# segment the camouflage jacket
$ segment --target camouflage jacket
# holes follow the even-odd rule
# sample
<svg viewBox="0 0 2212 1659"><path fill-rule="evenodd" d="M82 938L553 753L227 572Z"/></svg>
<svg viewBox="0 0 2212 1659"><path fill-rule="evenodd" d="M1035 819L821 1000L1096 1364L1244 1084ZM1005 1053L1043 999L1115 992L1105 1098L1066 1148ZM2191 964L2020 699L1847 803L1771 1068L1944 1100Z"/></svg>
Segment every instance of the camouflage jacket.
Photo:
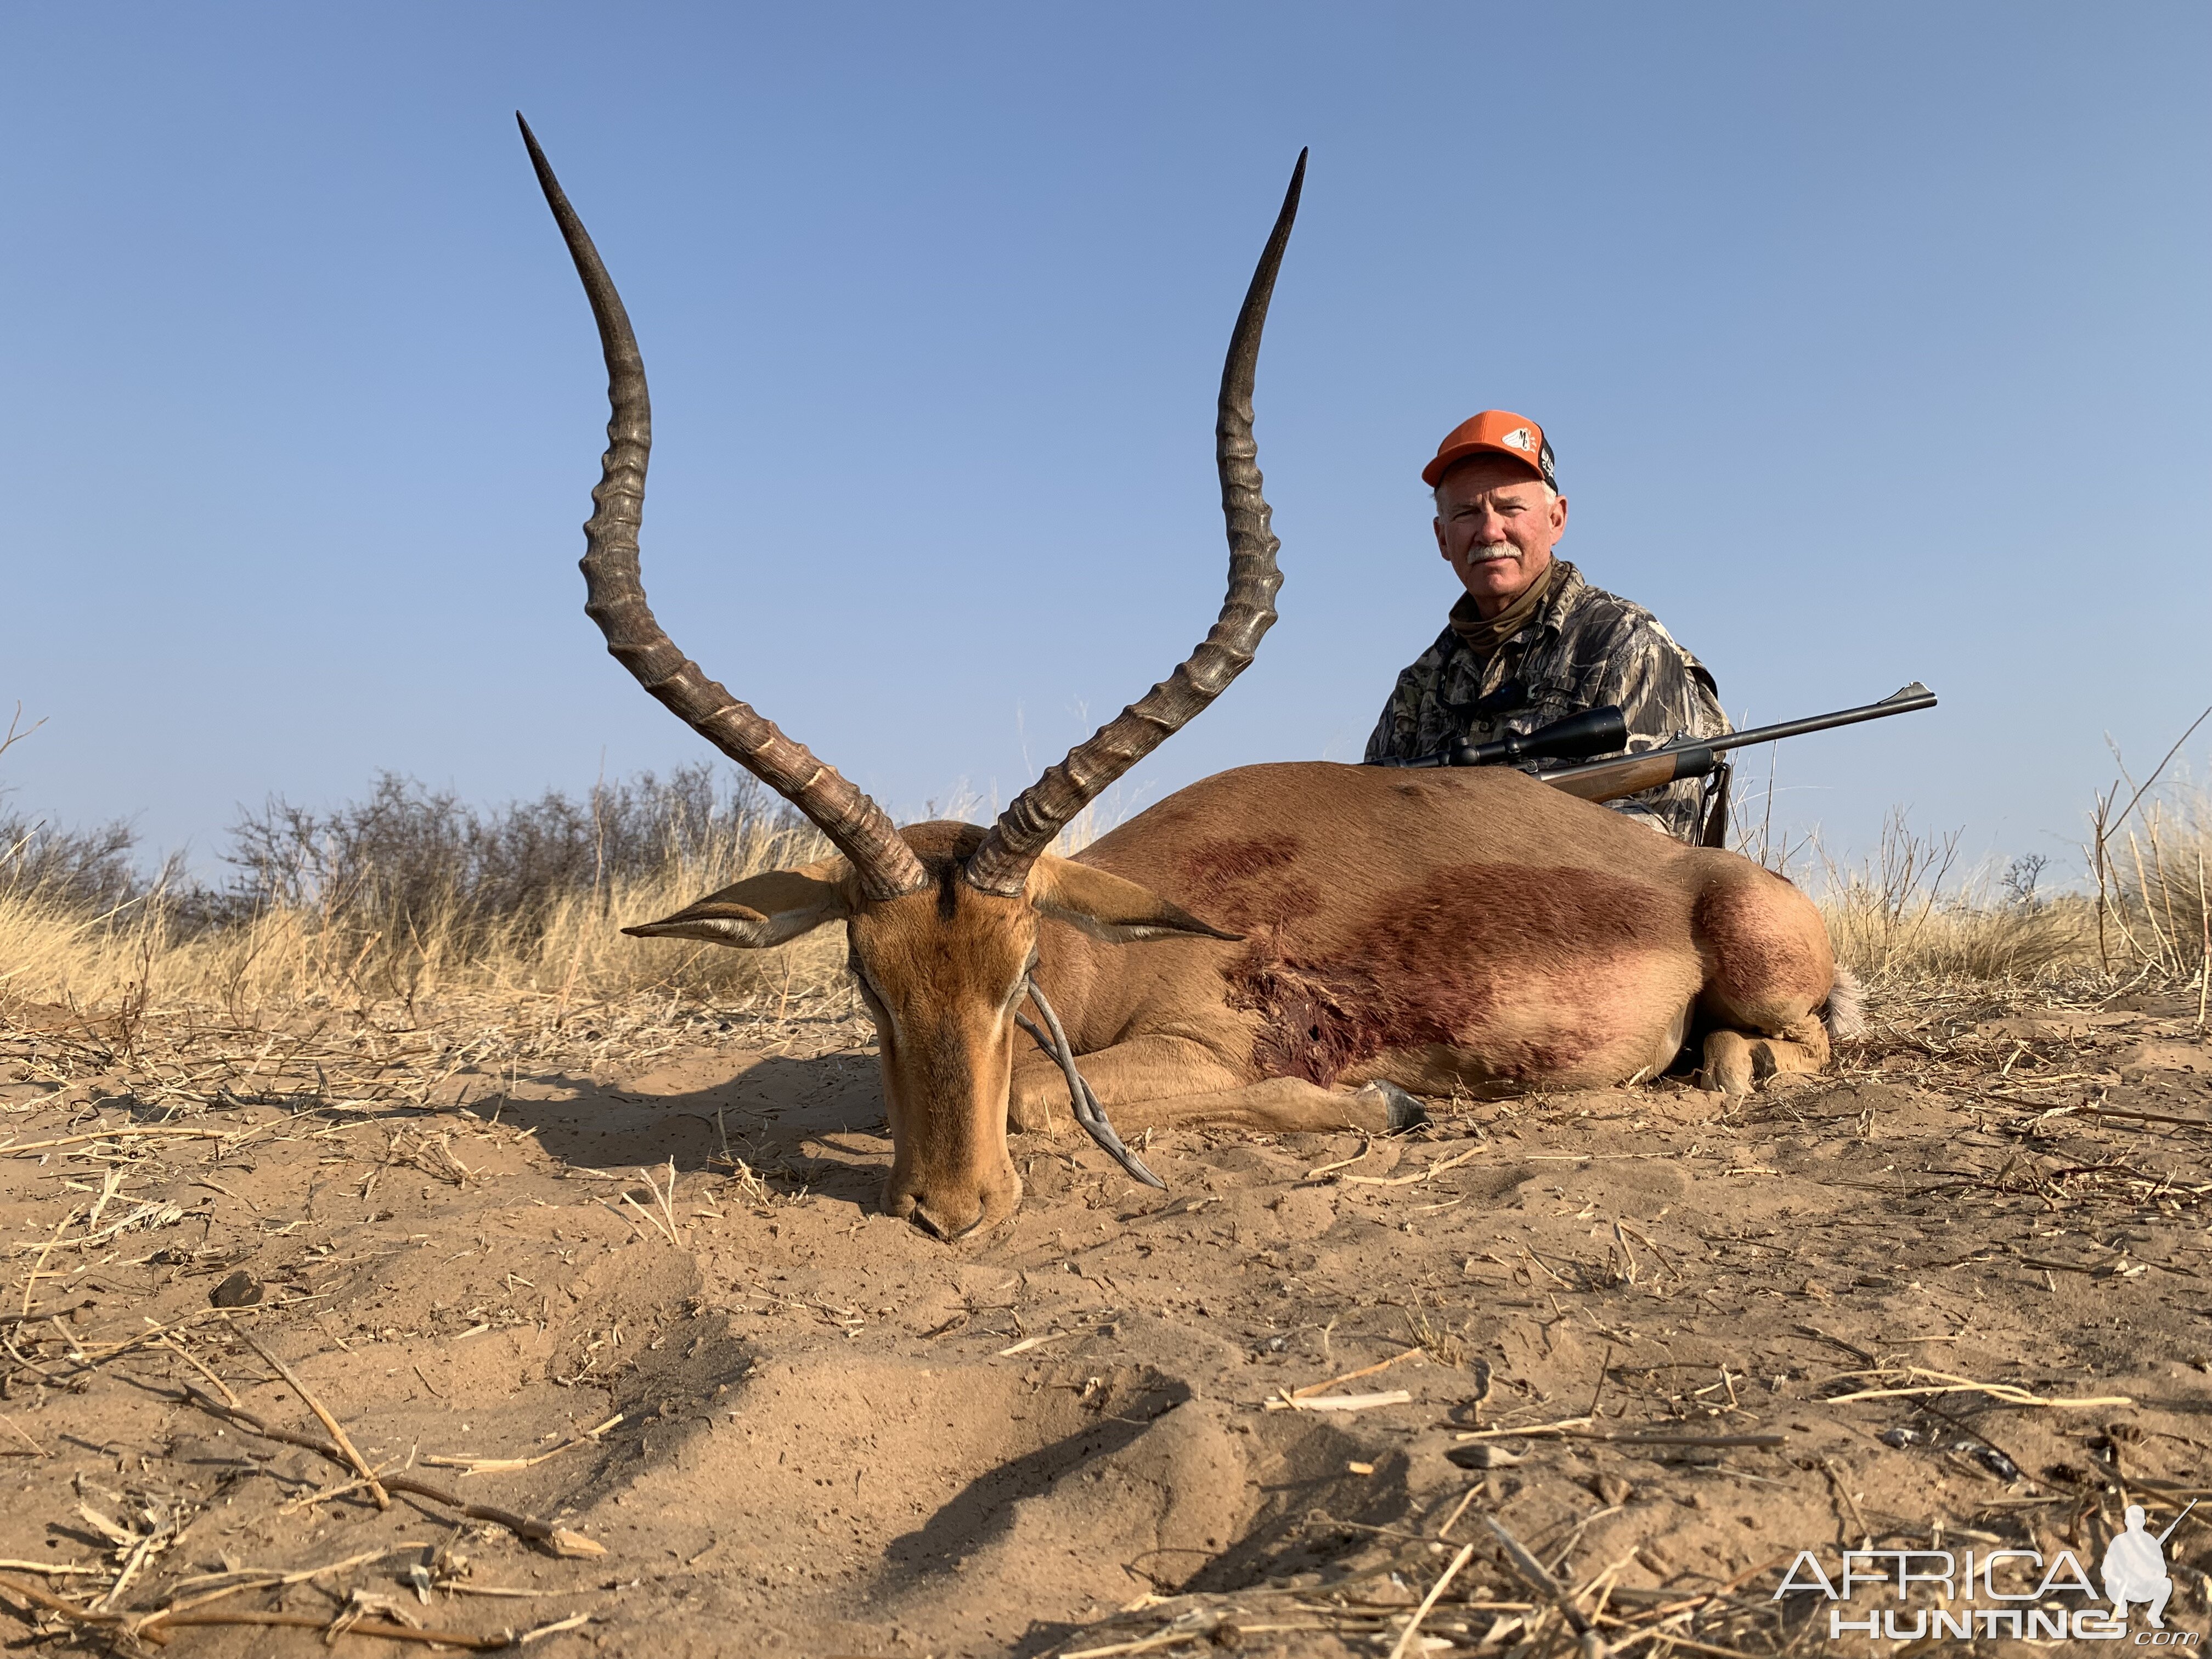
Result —
<svg viewBox="0 0 2212 1659"><path fill-rule="evenodd" d="M1366 746L1365 760L1418 758L1440 752L1462 738L1486 742L1509 732L1517 734L1590 708L1617 704L1624 710L1632 750L1652 748L1681 735L1717 736L1729 730L1712 676L1647 611L1587 583L1573 565L1564 561L1536 618L1486 658L1474 655L1449 625L1400 678ZM1607 804L1681 840L1698 842L1710 804L1711 780L1689 780Z"/></svg>

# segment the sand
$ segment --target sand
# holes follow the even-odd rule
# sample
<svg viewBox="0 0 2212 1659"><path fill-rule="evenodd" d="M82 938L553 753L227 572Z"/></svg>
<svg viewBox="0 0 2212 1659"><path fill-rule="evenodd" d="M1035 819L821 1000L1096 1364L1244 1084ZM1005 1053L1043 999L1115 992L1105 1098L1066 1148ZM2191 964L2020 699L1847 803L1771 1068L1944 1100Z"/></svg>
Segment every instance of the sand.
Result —
<svg viewBox="0 0 2212 1659"><path fill-rule="evenodd" d="M559 1653L866 1655L1573 1653L1576 1627L1510 1559L1493 1522L1547 1568L1576 1618L1613 1649L1761 1653L1826 1642L1825 1603L1771 1595L1796 1553L1856 1547L2075 1548L2091 1565L2130 1500L2163 1521L2212 1480L2211 1048L2194 1032L2194 1000L1967 991L1892 998L1832 1076L1786 1081L1734 1106L1680 1083L1497 1103L1433 1102L1434 1125L1401 1139L1188 1132L1153 1136L1144 1154L1169 1190L1139 1188L1085 1142L1015 1139L1029 1194L1015 1221L980 1243L944 1245L874 1207L890 1150L865 1026L658 1009L580 1017L523 1040L497 1009L334 1012L276 1034L175 1017L118 1030L17 1006L0 1026L0 1222L11 1253L0 1319L0 1579L75 1610L10 1604L9 1636L184 1655L431 1650L370 1632L418 1626ZM2212 1534L2192 1516L2173 1540L2175 1628L2204 1629ZM253 1431L330 1442L310 1395L378 1473L440 1493L373 1492L331 1455ZM1414 1607L1457 1567L1407 1641Z"/></svg>

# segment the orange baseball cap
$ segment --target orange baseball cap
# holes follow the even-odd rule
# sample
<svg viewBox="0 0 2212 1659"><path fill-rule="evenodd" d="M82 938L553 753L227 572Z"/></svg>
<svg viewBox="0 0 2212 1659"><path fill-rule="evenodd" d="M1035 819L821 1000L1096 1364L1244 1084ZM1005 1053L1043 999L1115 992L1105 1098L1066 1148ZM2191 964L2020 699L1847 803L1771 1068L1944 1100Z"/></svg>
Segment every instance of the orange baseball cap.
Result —
<svg viewBox="0 0 2212 1659"><path fill-rule="evenodd" d="M1442 441L1435 457L1422 471L1423 482L1433 489L1449 468L1465 458L1486 452L1504 454L1522 462L1556 491L1557 484L1552 447L1539 424L1507 410L1492 410L1479 413L1454 428Z"/></svg>

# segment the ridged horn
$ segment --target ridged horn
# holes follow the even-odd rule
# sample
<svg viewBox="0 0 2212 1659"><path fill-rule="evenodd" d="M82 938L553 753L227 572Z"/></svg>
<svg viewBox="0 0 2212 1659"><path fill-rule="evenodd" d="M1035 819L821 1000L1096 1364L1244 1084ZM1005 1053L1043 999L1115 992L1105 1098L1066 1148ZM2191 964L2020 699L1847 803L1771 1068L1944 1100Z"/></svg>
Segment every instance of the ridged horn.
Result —
<svg viewBox="0 0 2212 1659"><path fill-rule="evenodd" d="M1249 663L1264 634L1277 618L1273 602L1282 581L1254 441L1252 392L1261 336L1278 270L1297 213L1307 157L1302 150L1270 237L1260 259L1232 333L1220 384L1217 426L1217 458L1230 552L1228 587L1219 616L1206 638L1171 676L1072 750L1006 808L964 866L963 878L979 890L1010 896L1021 894L1034 861L1087 804L1210 704Z"/></svg>
<svg viewBox="0 0 2212 1659"><path fill-rule="evenodd" d="M517 119L536 174L576 268L597 322L609 377L610 422L594 513L584 526L587 550L580 564L587 586L586 612L603 629L610 651L649 693L723 752L795 805L852 861L866 896L884 899L927 885L927 872L881 808L863 792L707 675L674 645L649 608L640 574L638 538L651 441L650 404L641 357L625 308L589 236L563 192L529 125L518 112Z"/></svg>

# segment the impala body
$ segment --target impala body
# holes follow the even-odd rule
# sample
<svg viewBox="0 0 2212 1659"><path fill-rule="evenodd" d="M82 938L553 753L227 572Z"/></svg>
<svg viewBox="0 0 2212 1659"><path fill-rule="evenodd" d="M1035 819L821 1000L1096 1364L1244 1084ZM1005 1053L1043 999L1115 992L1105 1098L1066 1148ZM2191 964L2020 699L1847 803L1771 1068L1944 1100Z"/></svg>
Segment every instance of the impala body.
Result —
<svg viewBox="0 0 2212 1659"><path fill-rule="evenodd" d="M1216 435L1231 570L1220 617L1186 663L1047 772L989 827L941 822L896 827L874 802L682 655L647 606L636 550L651 428L642 360L615 286L525 125L532 160L594 309L610 375L610 443L586 533L587 607L615 654L659 701L805 812L839 851L821 864L757 876L629 933L760 949L842 922L854 975L878 1030L894 1155L885 1206L951 1238L1003 1220L1021 1198L1007 1129L1054 1127L1059 1092L1116 1109L1132 1126L1224 1121L1269 1130L1395 1127L1386 1090L1499 1091L1620 1082L1656 1073L1700 1036L1707 1085L1741 1091L1764 1073L1817 1068L1851 1009L1818 913L1790 884L1735 855L1689 848L1510 771L1406 773L1317 763L1238 768L1178 792L1070 860L1048 849L1085 805L1210 702L1251 660L1281 583L1252 437L1251 393L1262 326L1304 177L1303 155L1236 324L1224 369ZM1022 1042L1030 1002L1067 1036L1054 1055Z"/></svg>

